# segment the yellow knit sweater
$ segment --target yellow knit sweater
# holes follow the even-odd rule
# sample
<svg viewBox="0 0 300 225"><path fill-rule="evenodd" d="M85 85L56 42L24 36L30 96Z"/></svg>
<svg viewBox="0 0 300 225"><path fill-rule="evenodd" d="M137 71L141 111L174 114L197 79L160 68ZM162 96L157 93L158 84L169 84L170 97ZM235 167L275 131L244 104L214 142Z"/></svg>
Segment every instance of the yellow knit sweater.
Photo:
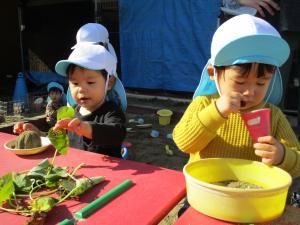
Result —
<svg viewBox="0 0 300 225"><path fill-rule="evenodd" d="M222 158L238 158L259 161L262 159L255 155L252 141L249 134L239 113L233 113L227 118L222 117L218 111L215 102L218 97L217 95L211 95L209 96L200 96L195 98L189 106L181 119L174 129L173 134L174 141L183 152L190 153L190 162L203 158L221 157ZM285 155L283 161L277 166L290 173L292 177L300 176L300 145L290 125L285 116L278 107L268 103L262 104L247 110L248 111L258 109L263 107L271 109L271 135L283 144L285 151Z"/></svg>

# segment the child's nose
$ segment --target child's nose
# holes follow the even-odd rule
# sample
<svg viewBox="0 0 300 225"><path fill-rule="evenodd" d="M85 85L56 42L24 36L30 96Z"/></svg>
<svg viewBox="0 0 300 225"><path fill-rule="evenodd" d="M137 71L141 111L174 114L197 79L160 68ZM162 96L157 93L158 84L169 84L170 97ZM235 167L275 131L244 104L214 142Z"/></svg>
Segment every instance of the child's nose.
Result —
<svg viewBox="0 0 300 225"><path fill-rule="evenodd" d="M253 86L249 86L244 90L243 95L249 96L253 96L255 92L255 88Z"/></svg>
<svg viewBox="0 0 300 225"><path fill-rule="evenodd" d="M79 86L78 87L78 92L82 92L81 93L86 91L86 87L83 85Z"/></svg>

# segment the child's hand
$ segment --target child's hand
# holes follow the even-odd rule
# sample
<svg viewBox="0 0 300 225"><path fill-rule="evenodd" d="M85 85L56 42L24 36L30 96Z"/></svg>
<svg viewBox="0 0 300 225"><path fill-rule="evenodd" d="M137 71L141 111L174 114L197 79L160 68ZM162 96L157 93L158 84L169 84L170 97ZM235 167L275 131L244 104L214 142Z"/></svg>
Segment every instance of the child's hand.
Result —
<svg viewBox="0 0 300 225"><path fill-rule="evenodd" d="M240 93L236 92L229 92L231 93L226 93L222 94L218 100L216 101L216 105L218 110L221 114L224 117L228 117L230 113L235 113L239 111L241 107L241 101L245 101L248 100L244 98L247 98Z"/></svg>
<svg viewBox="0 0 300 225"><path fill-rule="evenodd" d="M15 134L19 134L23 132L24 131L23 126L24 125L23 122L19 122L15 124L13 128L13 133Z"/></svg>
<svg viewBox="0 0 300 225"><path fill-rule="evenodd" d="M262 137L258 137L258 143L254 143L255 153L256 155L262 158L262 162L268 165L277 165L281 163L283 159L284 155L284 150L285 152L283 145L277 141L274 137L270 136L266 136Z"/></svg>
<svg viewBox="0 0 300 225"><path fill-rule="evenodd" d="M53 129L54 131L60 129L67 129L67 130L75 132L76 134L80 136L84 136L91 139L92 137L92 128L90 124L86 122L82 121L81 121L77 118L73 118L75 119L64 119L57 121Z"/></svg>
<svg viewBox="0 0 300 225"><path fill-rule="evenodd" d="M18 134L19 134L27 130L35 131L36 132L40 134L41 136L41 133L39 129L37 127L30 123L19 122L15 124L13 128L13 133Z"/></svg>

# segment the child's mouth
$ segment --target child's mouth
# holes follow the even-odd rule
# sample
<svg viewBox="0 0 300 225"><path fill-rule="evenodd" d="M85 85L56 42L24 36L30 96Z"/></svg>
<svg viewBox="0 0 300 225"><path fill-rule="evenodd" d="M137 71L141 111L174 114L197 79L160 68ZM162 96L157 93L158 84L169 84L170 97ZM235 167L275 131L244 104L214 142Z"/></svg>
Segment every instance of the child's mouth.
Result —
<svg viewBox="0 0 300 225"><path fill-rule="evenodd" d="M90 99L86 97L84 97L79 99L81 103L84 103L88 101Z"/></svg>
<svg viewBox="0 0 300 225"><path fill-rule="evenodd" d="M246 102L245 101L241 101L240 103L240 107L245 107L246 106Z"/></svg>

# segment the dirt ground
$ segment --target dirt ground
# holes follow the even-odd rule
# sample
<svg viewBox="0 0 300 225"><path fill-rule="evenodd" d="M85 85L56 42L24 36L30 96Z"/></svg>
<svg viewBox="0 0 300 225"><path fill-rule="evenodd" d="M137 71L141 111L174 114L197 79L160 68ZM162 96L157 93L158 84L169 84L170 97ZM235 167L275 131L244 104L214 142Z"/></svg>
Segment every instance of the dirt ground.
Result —
<svg viewBox="0 0 300 225"><path fill-rule="evenodd" d="M128 148L129 154L128 159L155 165L168 168L177 170L181 170L186 163L189 155L180 152L174 143L172 137L171 137L173 129L175 125L173 121L170 125L164 126L159 126L156 115L150 114L139 115L128 113L127 116L128 120L133 119L143 119L147 125L153 124L148 128L139 128L136 122L128 123L127 128L132 128L132 130L127 133L126 141L131 143L132 147ZM154 130L160 133L158 137L152 137L150 132ZM173 153L168 154L166 150L167 146L169 146L169 148Z"/></svg>
<svg viewBox="0 0 300 225"><path fill-rule="evenodd" d="M188 155L179 151L172 139L172 132L174 128L181 116L181 112L185 110L186 105L169 101L149 100L141 100L134 100L129 100L129 105L126 116L128 121L127 126L128 132L125 140L131 143L133 145L129 149L129 159L132 160L146 163L164 167L177 170L182 170L188 159ZM166 108L172 110L173 114L169 125L163 126L159 125L158 115L156 113L157 109L161 108ZM143 120L143 124L151 126L146 128L139 127L138 120ZM153 130L159 133L158 137L152 137L151 133ZM174 155L167 154L166 150L167 145Z"/></svg>

